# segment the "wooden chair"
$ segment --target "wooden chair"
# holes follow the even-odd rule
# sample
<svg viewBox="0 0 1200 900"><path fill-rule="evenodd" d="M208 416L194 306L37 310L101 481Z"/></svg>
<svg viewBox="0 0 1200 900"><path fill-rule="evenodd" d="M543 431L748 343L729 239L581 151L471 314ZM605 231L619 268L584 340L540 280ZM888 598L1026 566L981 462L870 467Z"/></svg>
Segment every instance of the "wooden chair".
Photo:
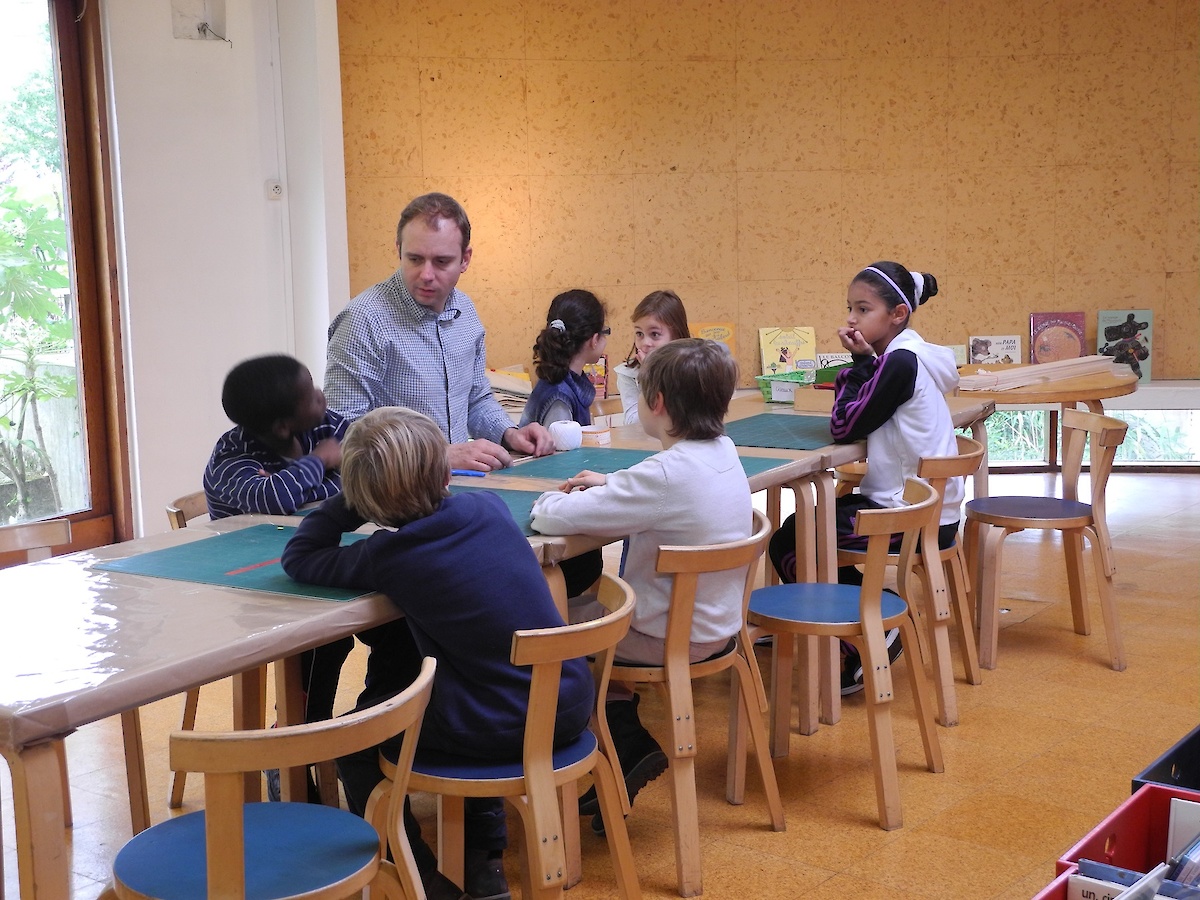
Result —
<svg viewBox="0 0 1200 900"><path fill-rule="evenodd" d="M208 509L205 493L201 490L179 497L166 507L166 511L169 523L172 529L178 529L186 527L189 520L208 515Z"/></svg>
<svg viewBox="0 0 1200 900"><path fill-rule="evenodd" d="M838 466L834 468L835 478L835 496L839 497L851 493L861 482L867 471L867 461L859 461Z"/></svg>
<svg viewBox="0 0 1200 900"><path fill-rule="evenodd" d="M1106 631L1111 668L1124 671L1126 664L1113 593L1114 562L1111 541L1106 522L1105 491L1118 446L1124 441L1128 424L1118 419L1066 407L1063 411L1062 498L998 496L974 499L966 503L965 541L967 556L973 570L979 622L979 660L983 668L994 669L998 642L999 582L1003 542L1008 535L1026 529L1062 531L1074 630L1078 635L1090 634L1089 614L1084 593L1083 539L1086 535L1092 547L1100 604ZM1078 500L1084 450L1090 444L1090 504Z"/></svg>
<svg viewBox="0 0 1200 900"><path fill-rule="evenodd" d="M187 527L189 521L208 514L205 492L201 490L179 497L166 507L166 513L171 530L175 530ZM200 691L198 687L185 692L180 718L179 731L192 731L195 726ZM177 770L173 773L168 803L169 808L176 809L182 806L186 783L187 771ZM265 685L265 667L263 667L263 682Z"/></svg>
<svg viewBox="0 0 1200 900"><path fill-rule="evenodd" d="M591 415L594 423L599 418L623 414L623 406L620 396L615 397L597 398L592 404L590 408Z"/></svg>
<svg viewBox="0 0 1200 900"><path fill-rule="evenodd" d="M522 868L523 897L561 898L565 886L569 835L578 829L578 818L564 826L559 803L559 790L570 791L573 799L578 778L590 772L594 773L601 808L604 813L619 897L628 899L641 897L624 818L629 809L604 711L614 646L627 633L635 602L633 591L624 581L607 574L601 577L598 599L610 612L602 618L573 625L515 632L510 657L514 665L533 667L522 759L505 763L433 752L417 753L408 789L437 793L439 820L438 855L440 870L458 885L463 883L464 862L463 821L464 797L506 797L523 824L525 864ZM562 662L585 656L596 657L598 710L593 720L597 734L587 729L570 746L552 747ZM392 812L399 786L383 782L370 797L366 817L377 822L382 803L387 803L389 833L404 829ZM384 774L395 781L387 759L380 759Z"/></svg>
<svg viewBox="0 0 1200 900"><path fill-rule="evenodd" d="M71 540L71 524L66 518L23 523L0 527L0 554L22 553L26 563L43 560L50 557L52 548L67 545ZM64 741L60 740L53 743L62 781L63 810L64 824L70 828L73 820L70 797L68 768ZM0 898L3 898L3 854L0 852Z"/></svg>
<svg viewBox="0 0 1200 900"><path fill-rule="evenodd" d="M743 740L747 724L764 787L772 827L777 832L785 829L784 812L768 745L764 716L767 711L766 695L745 622L745 611L757 570L757 561L764 551L771 532L770 520L759 511L754 512L751 538L723 544L690 547L660 546L656 571L673 576L664 663L662 667L615 663L612 677L620 681L657 684L664 696L671 724L671 739L666 751L669 758L679 895L689 897L702 893L699 825L695 778L696 734L692 680L732 669L729 759L727 765L726 797L730 803L739 804L744 800L745 758ZM698 580L702 574L741 569L746 571L741 632L724 652L697 663L689 663L689 645ZM603 817L607 829L612 819L606 812Z"/></svg>
<svg viewBox="0 0 1200 900"><path fill-rule="evenodd" d="M918 630L922 657L932 661L938 705L938 723L944 726L955 726L959 720L954 683L953 663L950 651L949 626L952 610L957 623L957 633L967 681L971 684L982 683L977 654L973 615L962 542L957 540L952 546L939 552L939 566L926 566L924 552L914 554L913 569L899 571L897 578L900 594L917 614L923 627ZM985 451L982 444L966 436L957 435L958 455L946 457L923 457L918 463L917 476L930 484L937 494L935 512L922 533L921 548L936 547L945 486L950 478L970 476L978 469ZM859 565L865 561L865 552L838 549L838 566ZM919 608L914 599L918 593L912 589L915 578L920 580L924 609ZM888 565L898 565L898 554L889 554Z"/></svg>
<svg viewBox="0 0 1200 900"><path fill-rule="evenodd" d="M856 534L869 537L863 586L828 583L779 584L755 590L750 596L749 621L776 635L776 642L794 635L840 638L856 645L862 660L866 690L867 710L880 825L887 831L903 825L890 706L894 693L885 636L887 630L899 626L904 644L917 647L916 628L904 599L882 590L892 534L904 533L899 562L902 569L911 568L919 534L933 518L939 497L930 485L910 478L905 491L906 507L862 511L856 518ZM928 770L937 773L944 769L923 667L909 662L909 672ZM790 669L774 671L773 680L792 678Z"/></svg>
<svg viewBox="0 0 1200 900"><path fill-rule="evenodd" d="M112 882L102 898L245 897L357 897L366 886L396 900L423 896L413 855L400 823L404 791L437 663L427 657L417 680L403 692L375 706L330 720L271 729L212 733L176 732L170 736L170 767L205 773L205 809L164 821L133 838L115 857ZM388 830L379 832L371 822L337 807L295 802L244 803L244 775L267 769L300 766L366 749L403 732L406 736L394 774L398 786L387 814ZM384 851L390 844L396 863L386 860Z"/></svg>

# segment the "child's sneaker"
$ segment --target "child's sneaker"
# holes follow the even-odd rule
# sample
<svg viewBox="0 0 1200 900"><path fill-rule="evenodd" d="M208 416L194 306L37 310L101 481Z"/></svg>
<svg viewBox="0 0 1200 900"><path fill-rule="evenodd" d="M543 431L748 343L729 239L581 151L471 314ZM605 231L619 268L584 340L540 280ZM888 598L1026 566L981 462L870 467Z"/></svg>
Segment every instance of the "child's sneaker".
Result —
<svg viewBox="0 0 1200 900"><path fill-rule="evenodd" d="M486 850L477 850L467 849L465 855L465 865L464 886L466 895L473 900L512 900L504 871L502 857L498 854L493 854Z"/></svg>
<svg viewBox="0 0 1200 900"><path fill-rule="evenodd" d="M864 680L863 669L859 658L856 654L849 680L846 673L849 667L844 664L842 672L842 694L847 695L862 690L864 686ZM894 627L886 633L885 640L889 661L889 666L893 665L903 652L899 629ZM851 658L847 657L845 663ZM849 689L848 684L852 685Z"/></svg>
<svg viewBox="0 0 1200 900"><path fill-rule="evenodd" d="M863 670L858 652L851 650L842 658L841 675L841 696L848 696L864 690Z"/></svg>
<svg viewBox="0 0 1200 900"><path fill-rule="evenodd" d="M888 651L889 665L893 665L900 656L903 650L900 638L900 633L898 628L893 628L887 632L885 639L885 644Z"/></svg>

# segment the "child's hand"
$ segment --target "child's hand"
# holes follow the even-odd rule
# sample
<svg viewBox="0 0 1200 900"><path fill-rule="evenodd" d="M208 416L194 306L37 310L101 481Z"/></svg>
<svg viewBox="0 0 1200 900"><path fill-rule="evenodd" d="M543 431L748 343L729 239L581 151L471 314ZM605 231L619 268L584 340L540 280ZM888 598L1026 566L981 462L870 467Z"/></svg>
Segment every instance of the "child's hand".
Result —
<svg viewBox="0 0 1200 900"><path fill-rule="evenodd" d="M860 332L855 329L847 327L842 327L838 329L838 336L844 348L855 355L869 355L873 354L873 349L863 338Z"/></svg>
<svg viewBox="0 0 1200 900"><path fill-rule="evenodd" d="M327 438L317 443L311 454L321 459L327 471L339 468L342 457L340 443L336 438Z"/></svg>
<svg viewBox="0 0 1200 900"><path fill-rule="evenodd" d="M606 476L602 474L594 472L588 470L584 470L566 481L560 488L561 491L568 493L576 489L584 490L590 487L603 486L606 482Z"/></svg>

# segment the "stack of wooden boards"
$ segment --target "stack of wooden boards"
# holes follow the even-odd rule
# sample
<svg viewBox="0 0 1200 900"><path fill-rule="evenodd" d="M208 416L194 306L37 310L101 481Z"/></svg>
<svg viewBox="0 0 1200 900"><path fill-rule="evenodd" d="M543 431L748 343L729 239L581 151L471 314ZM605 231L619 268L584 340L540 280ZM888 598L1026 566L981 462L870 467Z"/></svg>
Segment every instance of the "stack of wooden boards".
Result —
<svg viewBox="0 0 1200 900"><path fill-rule="evenodd" d="M958 389L965 391L984 390L1001 391L1095 374L1115 374L1119 367L1109 356L1093 355L1033 365L996 366L985 369L976 369L974 373L961 375ZM1125 370L1127 366L1121 365L1119 370Z"/></svg>

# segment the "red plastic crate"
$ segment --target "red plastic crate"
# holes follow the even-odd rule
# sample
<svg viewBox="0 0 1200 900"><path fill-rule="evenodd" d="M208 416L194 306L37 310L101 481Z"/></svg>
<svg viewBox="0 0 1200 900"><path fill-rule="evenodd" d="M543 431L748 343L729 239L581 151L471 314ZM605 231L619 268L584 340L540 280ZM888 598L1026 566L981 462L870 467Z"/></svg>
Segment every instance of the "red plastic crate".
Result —
<svg viewBox="0 0 1200 900"><path fill-rule="evenodd" d="M1069 880L1070 876L1078 870L1075 864L1071 864L1068 869L1060 874L1036 895L1032 900L1066 900Z"/></svg>
<svg viewBox="0 0 1200 900"><path fill-rule="evenodd" d="M1177 797L1200 803L1200 792L1154 784L1146 784L1118 807L1085 837L1060 857L1055 870L1061 875L1081 859L1089 859L1145 873L1165 860L1167 843L1170 799Z"/></svg>

